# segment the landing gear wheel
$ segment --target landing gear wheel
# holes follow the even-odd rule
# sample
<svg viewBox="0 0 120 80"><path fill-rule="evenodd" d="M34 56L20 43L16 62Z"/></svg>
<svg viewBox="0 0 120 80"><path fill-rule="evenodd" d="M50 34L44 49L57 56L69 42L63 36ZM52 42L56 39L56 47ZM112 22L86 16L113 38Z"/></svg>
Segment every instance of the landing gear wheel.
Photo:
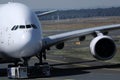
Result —
<svg viewBox="0 0 120 80"><path fill-rule="evenodd" d="M50 73L50 65L47 63L43 63L43 68L42 69L43 75L48 76L52 75Z"/></svg>
<svg viewBox="0 0 120 80"><path fill-rule="evenodd" d="M51 74L51 68L49 64L45 62L46 63L38 64L40 63L35 63L35 66L39 69L43 76L49 77Z"/></svg>
<svg viewBox="0 0 120 80"><path fill-rule="evenodd" d="M39 69L40 67L40 71L42 71L43 76L47 76L47 77L51 75L50 72L50 65L47 63L42 61L44 60L42 59L46 60L46 50L42 51L41 51L39 55L35 56L39 59L39 63L35 63L34 65L38 67Z"/></svg>
<svg viewBox="0 0 120 80"><path fill-rule="evenodd" d="M23 66L28 66L28 62L30 58L23 58L21 59L23 63Z"/></svg>

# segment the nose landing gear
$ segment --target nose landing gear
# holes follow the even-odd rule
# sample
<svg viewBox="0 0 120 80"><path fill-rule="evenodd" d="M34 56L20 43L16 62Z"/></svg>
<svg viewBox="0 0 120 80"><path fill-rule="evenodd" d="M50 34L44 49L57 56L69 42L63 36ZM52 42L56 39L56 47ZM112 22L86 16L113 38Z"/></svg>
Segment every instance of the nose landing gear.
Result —
<svg viewBox="0 0 120 80"><path fill-rule="evenodd" d="M30 58L23 58L21 59L22 63L23 64L20 64L17 62L14 63L14 65L9 65L8 68L8 78L16 79L17 78L18 79L29 78L29 77L32 73L31 74L31 66L30 68L28 62ZM47 62L43 62L43 59L46 60L46 52L44 52L46 51L42 52L36 57L39 59L39 63L35 63L35 64L32 68L33 69L38 69L36 70L41 73L39 74L43 76L47 76L47 77L51 75L50 70L51 70L50 66Z"/></svg>

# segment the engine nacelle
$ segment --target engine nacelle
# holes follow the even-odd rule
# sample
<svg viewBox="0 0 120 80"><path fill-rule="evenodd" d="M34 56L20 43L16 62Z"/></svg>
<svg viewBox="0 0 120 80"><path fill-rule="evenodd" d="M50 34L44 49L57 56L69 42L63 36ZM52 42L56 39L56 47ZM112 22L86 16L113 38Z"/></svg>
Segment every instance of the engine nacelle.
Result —
<svg viewBox="0 0 120 80"><path fill-rule="evenodd" d="M86 36L81 36L80 38L79 36L79 41L84 41L86 38Z"/></svg>
<svg viewBox="0 0 120 80"><path fill-rule="evenodd" d="M64 47L64 42L57 44L56 47L58 49L63 49Z"/></svg>
<svg viewBox="0 0 120 80"><path fill-rule="evenodd" d="M111 37L102 35L103 36L98 36L91 41L90 46L90 50L92 54L96 59L103 60L109 60L110 59L115 55L116 51L116 46L112 38Z"/></svg>

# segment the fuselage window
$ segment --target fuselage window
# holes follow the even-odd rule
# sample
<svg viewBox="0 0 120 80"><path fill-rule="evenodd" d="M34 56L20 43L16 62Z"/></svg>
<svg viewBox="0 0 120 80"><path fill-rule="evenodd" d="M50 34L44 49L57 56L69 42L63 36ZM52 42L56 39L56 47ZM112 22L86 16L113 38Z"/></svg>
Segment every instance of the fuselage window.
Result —
<svg viewBox="0 0 120 80"><path fill-rule="evenodd" d="M26 27L24 25L19 25L21 26L18 28L23 29Z"/></svg>
<svg viewBox="0 0 120 80"><path fill-rule="evenodd" d="M35 29L37 29L37 26L33 24L32 23L32 27Z"/></svg>

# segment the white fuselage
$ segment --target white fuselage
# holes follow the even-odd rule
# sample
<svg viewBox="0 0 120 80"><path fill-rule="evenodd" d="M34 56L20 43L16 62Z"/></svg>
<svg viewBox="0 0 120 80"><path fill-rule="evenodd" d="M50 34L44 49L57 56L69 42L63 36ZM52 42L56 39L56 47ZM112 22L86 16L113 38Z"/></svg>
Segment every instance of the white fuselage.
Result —
<svg viewBox="0 0 120 80"><path fill-rule="evenodd" d="M9 2L11 3L1 5L0 8L0 58L4 58L6 57L17 58L28 57L32 56L36 54L41 50L42 46L42 36L41 27L38 19L37 18L37 17L34 12L33 12L26 6L20 3L13 3Z"/></svg>

